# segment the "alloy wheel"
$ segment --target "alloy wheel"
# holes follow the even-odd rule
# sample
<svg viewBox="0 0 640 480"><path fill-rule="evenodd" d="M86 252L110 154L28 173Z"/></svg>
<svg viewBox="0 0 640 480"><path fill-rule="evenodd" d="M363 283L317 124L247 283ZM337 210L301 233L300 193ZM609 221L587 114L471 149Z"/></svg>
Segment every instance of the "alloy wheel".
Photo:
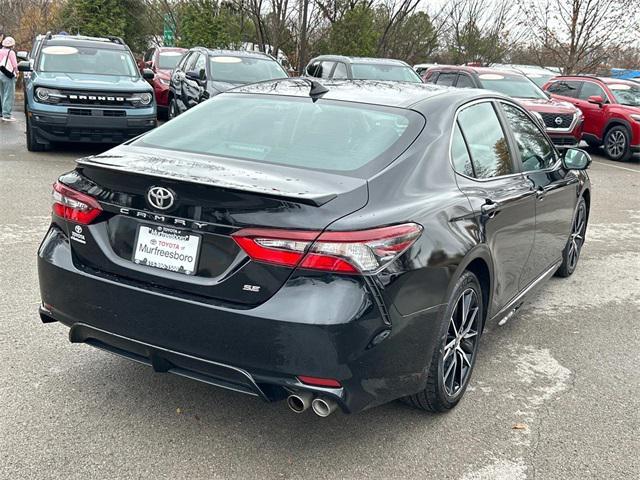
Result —
<svg viewBox="0 0 640 480"><path fill-rule="evenodd" d="M611 157L618 158L622 156L626 148L626 137L621 130L614 130L607 135L606 147L607 151Z"/></svg>
<svg viewBox="0 0 640 480"><path fill-rule="evenodd" d="M462 292L457 301L450 318L446 342L443 354L442 380L446 393L450 396L454 396L465 386L471 372L475 357L479 333L479 306L477 293L474 289L468 288Z"/></svg>
<svg viewBox="0 0 640 480"><path fill-rule="evenodd" d="M574 221L571 234L569 240L569 249L567 257L567 263L570 271L574 270L577 264L582 246L584 242L584 238L586 229L586 206L584 202L580 202Z"/></svg>

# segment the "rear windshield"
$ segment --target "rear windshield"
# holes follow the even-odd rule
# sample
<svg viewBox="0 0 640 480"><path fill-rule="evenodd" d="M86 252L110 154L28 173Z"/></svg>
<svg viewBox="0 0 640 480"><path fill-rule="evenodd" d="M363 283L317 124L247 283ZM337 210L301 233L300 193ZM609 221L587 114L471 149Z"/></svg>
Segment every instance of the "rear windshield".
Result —
<svg viewBox="0 0 640 480"><path fill-rule="evenodd" d="M370 64L352 64L352 71L353 79L360 80L401 81L419 83L423 83L418 75L411 67L399 65L375 64Z"/></svg>
<svg viewBox="0 0 640 480"><path fill-rule="evenodd" d="M158 68L162 70L173 70L177 64L183 56L183 52L177 51L167 51L163 52L160 52L158 56Z"/></svg>
<svg viewBox="0 0 640 480"><path fill-rule="evenodd" d="M83 47L56 45L44 47L41 52L38 70L44 72L73 73L99 75L112 75L134 77L138 77L138 71L135 61L128 51L117 49L105 49L90 47Z"/></svg>
<svg viewBox="0 0 640 480"><path fill-rule="evenodd" d="M213 80L222 82L247 84L269 80L285 78L288 76L282 67L275 60L246 57L220 56L210 56L210 69Z"/></svg>
<svg viewBox="0 0 640 480"><path fill-rule="evenodd" d="M424 118L415 111L346 102L323 100L313 103L310 98L241 94L223 94L201 104L133 142L134 146L143 146L244 159L262 163L283 165L335 172L351 172L356 176L372 170L377 171L393 161L416 137L424 125Z"/></svg>
<svg viewBox="0 0 640 480"><path fill-rule="evenodd" d="M483 89L495 91L511 97L534 99L546 99L546 96L539 87L526 77L506 75L495 73L487 73L478 75Z"/></svg>

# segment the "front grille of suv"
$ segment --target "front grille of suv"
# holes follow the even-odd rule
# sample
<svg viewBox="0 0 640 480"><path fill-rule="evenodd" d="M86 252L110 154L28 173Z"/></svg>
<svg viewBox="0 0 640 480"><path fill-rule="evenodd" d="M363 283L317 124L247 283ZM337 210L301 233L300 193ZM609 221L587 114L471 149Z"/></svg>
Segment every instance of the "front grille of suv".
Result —
<svg viewBox="0 0 640 480"><path fill-rule="evenodd" d="M59 100L60 105L76 106L101 107L107 106L114 107L134 107L133 99L137 98L138 94L134 93L93 92L68 90L62 90L59 92L66 97Z"/></svg>
<svg viewBox="0 0 640 480"><path fill-rule="evenodd" d="M560 129L568 129L571 125L574 119L574 114L563 114L549 113L545 113L539 112L547 128ZM560 119L561 121L557 123L556 119Z"/></svg>

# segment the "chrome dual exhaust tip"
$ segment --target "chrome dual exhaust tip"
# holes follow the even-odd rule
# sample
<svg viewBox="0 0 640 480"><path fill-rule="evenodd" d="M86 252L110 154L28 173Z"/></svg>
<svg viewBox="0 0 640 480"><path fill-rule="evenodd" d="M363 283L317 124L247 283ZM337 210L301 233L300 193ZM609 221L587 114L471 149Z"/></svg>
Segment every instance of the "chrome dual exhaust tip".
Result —
<svg viewBox="0 0 640 480"><path fill-rule="evenodd" d="M321 417L327 417L334 412L337 408L337 404L333 400L320 398L319 397L312 400L312 408L315 414Z"/></svg>
<svg viewBox="0 0 640 480"><path fill-rule="evenodd" d="M312 404L313 398L313 394L309 392L300 392L292 394L287 397L287 404L292 411L296 413L302 413L308 409Z"/></svg>

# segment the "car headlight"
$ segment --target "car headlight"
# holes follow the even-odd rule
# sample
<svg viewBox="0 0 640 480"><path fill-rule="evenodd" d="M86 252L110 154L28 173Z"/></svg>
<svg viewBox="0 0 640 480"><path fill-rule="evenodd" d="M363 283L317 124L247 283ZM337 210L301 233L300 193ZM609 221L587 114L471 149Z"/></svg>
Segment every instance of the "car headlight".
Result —
<svg viewBox="0 0 640 480"><path fill-rule="evenodd" d="M141 93L139 96L139 101L141 105L149 105L152 101L154 96L150 93L146 92L145 93Z"/></svg>
<svg viewBox="0 0 640 480"><path fill-rule="evenodd" d="M632 114L630 115L635 121L640 122L640 114Z"/></svg>
<svg viewBox="0 0 640 480"><path fill-rule="evenodd" d="M35 99L42 103L57 104L62 99L66 98L66 95L61 94L59 90L41 87L40 87L35 90Z"/></svg>

